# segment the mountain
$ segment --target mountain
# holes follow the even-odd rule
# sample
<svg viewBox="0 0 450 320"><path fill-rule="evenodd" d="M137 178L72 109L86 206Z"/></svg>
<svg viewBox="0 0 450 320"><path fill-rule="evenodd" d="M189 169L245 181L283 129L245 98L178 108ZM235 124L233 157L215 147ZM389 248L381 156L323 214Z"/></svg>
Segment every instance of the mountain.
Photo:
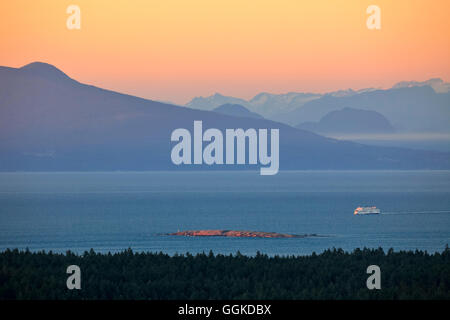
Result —
<svg viewBox="0 0 450 320"><path fill-rule="evenodd" d="M280 169L446 169L450 168L450 154L397 148L375 147L344 141L335 140L269 120L229 116L213 112L196 110L153 101L111 91L77 82L53 66L42 63L33 63L21 68L0 67L0 171L89 171L134 170L167 170L199 169L200 165L178 166L172 164L170 156L173 144L170 139L172 131L178 128L186 128L192 132L194 120L202 120L204 129L217 128L223 131L227 128L279 129L280 139ZM203 165L202 169L241 169L243 166L211 166ZM258 170L260 165L246 166L246 168Z"/></svg>
<svg viewBox="0 0 450 320"><path fill-rule="evenodd" d="M395 84L392 88L384 90L373 88L367 88L359 90L345 89L322 94L314 93L293 92L282 94L260 93L248 101L243 99L218 94L208 97L197 97L185 105L190 108L205 110L212 110L218 106L226 103L242 105L250 111L257 113L268 119L294 125L304 122L318 121L328 112L348 107L376 111L385 115L398 131L411 132L448 132L450 129L447 112L450 107L450 84L439 78L434 78L423 82L415 81L405 81ZM376 99L370 103L369 99Z"/></svg>
<svg viewBox="0 0 450 320"><path fill-rule="evenodd" d="M275 114L282 112L287 112L295 109L302 106L307 102L317 99L321 96L320 94L308 93L298 93L293 92L285 94L280 94L260 93L250 100L248 108L252 111L262 115L267 118L269 118Z"/></svg>
<svg viewBox="0 0 450 320"><path fill-rule="evenodd" d="M202 110L211 110L223 104L239 104L251 111L259 114L266 118L271 119L275 116L281 113L287 113L301 107L308 102L318 99L324 96L343 97L355 95L364 92L369 92L377 89L367 88L366 89L356 90L349 89L330 92L324 94L314 93L291 92L284 94L274 94L263 92L258 94L248 101L246 100L229 96L224 96L217 93L208 97L196 97L186 104L186 107Z"/></svg>
<svg viewBox="0 0 450 320"><path fill-rule="evenodd" d="M76 81L72 79L63 72L54 66L47 63L39 62L35 62L24 66L19 69L21 73L26 75L35 76L51 81L57 81L77 83Z"/></svg>
<svg viewBox="0 0 450 320"><path fill-rule="evenodd" d="M313 101L308 102L303 106L290 112L279 114L271 119L285 123L295 125L302 122L318 121L329 112L342 109L346 107L357 109L370 110L378 112L384 115L398 131L407 132L450 132L450 93L437 93L429 86L413 86L411 87L395 88L387 90L379 90L364 92L353 95L341 97L326 95Z"/></svg>
<svg viewBox="0 0 450 320"><path fill-rule="evenodd" d="M232 116L243 117L262 119L263 117L260 115L256 113L250 111L243 106L238 104L224 104L212 110L215 112Z"/></svg>
<svg viewBox="0 0 450 320"><path fill-rule="evenodd" d="M352 96L361 93L374 91L379 89L373 88L366 88L358 90L354 90L350 88L349 89L343 90L339 90L323 94L322 96L344 97Z"/></svg>
<svg viewBox="0 0 450 320"><path fill-rule="evenodd" d="M193 98L190 102L185 105L186 107L194 109L211 111L219 106L226 104L238 104L247 107L249 103L243 99L226 96L217 93L213 95L208 97L197 97Z"/></svg>
<svg viewBox="0 0 450 320"><path fill-rule="evenodd" d="M398 88L412 87L423 86L429 86L433 88L435 92L440 93L446 93L450 92L450 83L444 82L442 79L438 78L433 78L426 81L421 82L417 81L406 81L400 82L391 87L395 89Z"/></svg>
<svg viewBox="0 0 450 320"><path fill-rule="evenodd" d="M393 133L395 130L386 118L381 114L374 111L362 110L350 108L345 108L340 110L330 112L321 118L319 122L305 122L298 125L295 127L302 129L329 136L344 134L367 134L380 133L384 134L389 133Z"/></svg>
<svg viewBox="0 0 450 320"><path fill-rule="evenodd" d="M272 115L282 112L290 111L301 106L307 102L318 98L322 96L321 94L305 93L269 94L271 93L260 93L248 101L243 99L227 96L226 96L217 93L208 97L196 97L186 104L186 107L202 110L212 110L217 107L224 104L238 104L243 106L252 112L254 112L268 118Z"/></svg>

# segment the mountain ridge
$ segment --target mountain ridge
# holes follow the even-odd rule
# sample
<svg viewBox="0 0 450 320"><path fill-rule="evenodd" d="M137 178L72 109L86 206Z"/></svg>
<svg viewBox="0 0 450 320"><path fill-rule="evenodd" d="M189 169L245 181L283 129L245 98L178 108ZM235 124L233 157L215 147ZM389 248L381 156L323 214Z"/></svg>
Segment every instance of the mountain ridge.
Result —
<svg viewBox="0 0 450 320"><path fill-rule="evenodd" d="M287 113L277 115L273 120L295 125L297 123L303 121L317 121L327 113L347 107L358 109L377 111L387 118L398 131L409 132L444 132L449 131L450 107L450 93L437 93L429 86L415 86L413 87L404 87L386 90L378 90L366 92L351 96L341 97L325 96L307 103L303 106Z"/></svg>
<svg viewBox="0 0 450 320"><path fill-rule="evenodd" d="M450 154L397 148L373 147L351 142L335 140L269 120L229 116L208 111L195 110L154 101L120 93L73 81L54 81L48 78L48 72L43 77L15 68L0 68L0 167L0 171L78 171L153 170L260 169L256 165L235 166L205 165L175 166L170 159L172 144L170 140L171 132L177 128L192 130L194 120L202 120L204 128L216 128L223 131L228 128L280 129L280 170L292 169L450 169Z"/></svg>
<svg viewBox="0 0 450 320"><path fill-rule="evenodd" d="M381 114L375 111L356 109L347 107L342 109L331 111L324 116L317 122L302 122L295 127L314 132L322 135L331 136L339 136L343 134L387 134L394 133L395 130L386 118Z"/></svg>
<svg viewBox="0 0 450 320"><path fill-rule="evenodd" d="M249 111L248 109L243 106L239 104L225 104L219 106L212 110L212 111L228 115L242 117L246 117L262 119L263 117L260 115L254 112Z"/></svg>
<svg viewBox="0 0 450 320"><path fill-rule="evenodd" d="M422 87L428 87L432 89L432 93L448 95L450 98L450 83L445 82L439 78L434 78L424 81L402 81L395 84L390 88L386 89L374 88L368 88L357 90L350 89L321 93L290 92L283 94L273 94L265 92L258 93L252 98L247 100L230 96L225 96L217 93L214 95L206 97L197 97L188 102L185 106L191 108L205 110L211 110L221 104L228 103L236 103L242 105L251 111L260 114L264 117L271 120L278 121L291 125L296 125L301 122L312 121L318 121L324 114L322 112L320 116L310 117L299 112L303 118L297 117L298 110L302 109L305 105L312 104L316 101L322 99L326 100L329 99L348 99L372 93L381 92L388 93L406 89L412 92L416 90L420 91ZM364 108L364 106L352 105L353 108ZM372 110L387 115L373 107ZM348 106L340 104L336 109ZM397 119L392 119L388 117L391 122L397 122ZM426 108L427 104L425 101L421 108ZM332 108L325 111L327 112L332 111ZM450 107L450 99L448 99L448 104ZM220 100L215 99L220 96ZM434 125L430 125L431 130ZM402 130L402 127L396 129Z"/></svg>

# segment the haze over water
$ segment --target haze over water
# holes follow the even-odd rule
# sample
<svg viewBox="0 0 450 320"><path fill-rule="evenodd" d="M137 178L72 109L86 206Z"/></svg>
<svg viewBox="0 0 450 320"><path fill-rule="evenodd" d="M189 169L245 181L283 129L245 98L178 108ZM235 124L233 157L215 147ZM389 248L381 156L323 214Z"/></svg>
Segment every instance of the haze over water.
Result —
<svg viewBox="0 0 450 320"><path fill-rule="evenodd" d="M450 171L282 171L274 176L260 176L257 171L199 172L20 173L0 173L0 249L13 248L63 252L69 249L80 253L91 248L102 252L123 250L129 247L138 251L162 251L167 253L206 252L255 254L258 250L269 255L308 254L334 247L349 250L365 247L381 247L385 249L441 251L450 240ZM163 235L171 232L197 229L224 229L261 231L296 234L317 234L324 237L283 239L205 237L182 237ZM381 209L382 215L353 216L355 207L373 205Z"/></svg>

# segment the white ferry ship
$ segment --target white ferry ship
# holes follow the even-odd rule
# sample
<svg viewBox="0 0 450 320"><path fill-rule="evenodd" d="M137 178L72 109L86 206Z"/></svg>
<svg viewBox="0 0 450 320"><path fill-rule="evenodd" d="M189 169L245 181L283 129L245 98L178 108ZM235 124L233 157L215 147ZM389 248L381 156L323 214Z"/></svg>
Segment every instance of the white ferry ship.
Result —
<svg viewBox="0 0 450 320"><path fill-rule="evenodd" d="M376 208L376 206L373 206L369 207L357 207L354 212L354 215L358 215L375 214L380 214L380 209Z"/></svg>

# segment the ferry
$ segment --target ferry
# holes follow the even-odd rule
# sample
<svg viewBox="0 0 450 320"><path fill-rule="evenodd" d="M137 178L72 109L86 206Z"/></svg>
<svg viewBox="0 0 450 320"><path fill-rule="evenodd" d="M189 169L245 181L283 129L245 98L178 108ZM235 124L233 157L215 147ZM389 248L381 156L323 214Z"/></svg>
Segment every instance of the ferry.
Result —
<svg viewBox="0 0 450 320"><path fill-rule="evenodd" d="M376 206L373 206L369 207L357 207L354 212L354 215L359 215L376 214L380 214L380 209L376 208Z"/></svg>

